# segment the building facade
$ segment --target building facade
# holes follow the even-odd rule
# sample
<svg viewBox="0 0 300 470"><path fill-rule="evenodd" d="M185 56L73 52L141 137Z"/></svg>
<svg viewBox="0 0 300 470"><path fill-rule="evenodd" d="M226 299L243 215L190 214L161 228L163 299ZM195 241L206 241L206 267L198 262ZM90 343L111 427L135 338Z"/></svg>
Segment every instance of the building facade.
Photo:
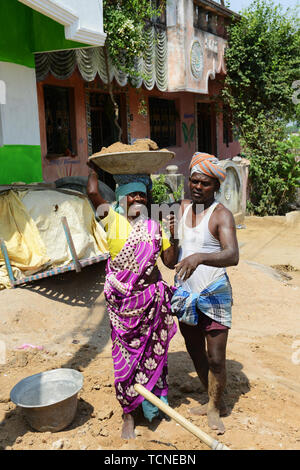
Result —
<svg viewBox="0 0 300 470"><path fill-rule="evenodd" d="M0 176L0 184L9 184L13 182L38 182L43 180L41 153L41 138L36 79L35 66L35 54L39 52L82 48L94 46L103 46L106 36L103 30L103 21L102 0L88 0L88 10L82 8L83 1L75 0L0 0L0 163L1 167Z"/></svg>
<svg viewBox="0 0 300 470"><path fill-rule="evenodd" d="M229 113L223 106L220 96L226 73L224 58L226 43L226 24L237 16L219 3L209 0L168 0L166 11L160 18L156 18L145 31L148 44L147 53L137 66L143 78L133 81L114 68L111 63L107 66L102 45L92 48L80 47L35 48L35 68L30 53L31 83L36 73L36 94L32 85L32 96L26 98L34 103L34 125L33 140L36 166L39 158L39 170L31 173L31 178L18 178L25 182L41 181L52 182L64 176L87 176L87 157L120 139L114 120L113 108L108 91L108 82L112 84L115 97L119 105L119 124L122 130L121 142L130 143L139 138L150 138L156 141L161 148L167 148L176 153L176 159L172 162L179 167L179 172L186 175L192 154L196 151L212 153L222 159L231 158L239 154L240 148L230 124ZM113 187L113 180L109 175L103 174L104 181ZM72 28L65 25L65 33L68 38ZM30 135L23 128L23 134Z"/></svg>

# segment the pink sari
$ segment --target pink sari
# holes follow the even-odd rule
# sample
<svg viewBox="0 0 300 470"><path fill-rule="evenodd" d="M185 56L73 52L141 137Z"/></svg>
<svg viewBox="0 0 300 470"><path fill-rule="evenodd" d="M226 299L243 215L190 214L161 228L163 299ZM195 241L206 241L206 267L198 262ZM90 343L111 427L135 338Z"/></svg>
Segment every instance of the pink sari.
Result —
<svg viewBox="0 0 300 470"><path fill-rule="evenodd" d="M131 232L124 247L113 261L109 260L107 264L107 276L104 290L111 323L112 353L115 376L115 385L117 397L125 413L130 413L145 399L135 391L134 386L138 382L158 396L166 396L168 392L168 378L167 357L170 340L176 332L177 328L171 313L171 299L175 288L169 287L160 277L157 283L147 283L147 278L152 272L161 251L162 239L160 225L152 220L143 220L137 222Z"/></svg>

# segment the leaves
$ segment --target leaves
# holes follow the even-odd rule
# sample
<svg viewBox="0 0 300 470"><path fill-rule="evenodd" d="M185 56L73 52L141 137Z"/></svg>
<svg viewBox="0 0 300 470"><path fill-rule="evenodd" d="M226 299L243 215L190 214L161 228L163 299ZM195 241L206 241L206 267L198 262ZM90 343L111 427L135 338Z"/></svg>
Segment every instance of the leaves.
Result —
<svg viewBox="0 0 300 470"><path fill-rule="evenodd" d="M168 189L165 183L165 177L162 173L158 178L153 181L152 192L152 196L154 203L160 204L164 202L168 201Z"/></svg>
<svg viewBox="0 0 300 470"><path fill-rule="evenodd" d="M299 78L300 64L300 36L298 15L291 10L283 11L282 6L275 6L271 0L254 0L248 8L244 10L240 21L233 21L229 28L229 38L226 53L227 74L222 99L231 107L233 123L239 128L239 136L245 156L251 160L250 172L251 192L248 208L252 212L259 215L284 214L293 200L300 176L299 164L295 162L295 155L291 150L293 143L287 139L285 129L287 122L299 119L300 113L300 105L293 102L293 82Z"/></svg>
<svg viewBox="0 0 300 470"><path fill-rule="evenodd" d="M170 196L172 196L176 202L182 199L183 184L180 184L177 189L172 191L170 187L166 182L166 178L164 174L160 174L159 177L153 180L152 191L152 197L154 203L159 204L166 203L170 201Z"/></svg>
<svg viewBox="0 0 300 470"><path fill-rule="evenodd" d="M293 16L291 11L283 12L282 7L276 6L269 0L254 0L248 9L244 11L241 21L232 23L229 29L229 39L226 54L227 75L224 96L234 112L235 118L242 126L244 118L248 115L257 116L261 112L266 110L271 114L275 114L277 118L290 119L294 117L296 112L295 106L291 100L293 81L299 78L300 62L300 45L299 22L297 15Z"/></svg>
<svg viewBox="0 0 300 470"><path fill-rule="evenodd" d="M247 155L251 162L250 168L251 196L249 207L252 213L260 215L283 215L288 211L290 202L294 200L296 189L299 185L300 179L300 164L296 159L296 149L300 149L300 138L285 138L281 141L276 141L272 146L266 147L264 151L257 151Z"/></svg>
<svg viewBox="0 0 300 470"><path fill-rule="evenodd" d="M145 32L145 26L147 22L151 21L153 17L160 15L165 5L165 0L161 0L161 8L154 8L152 2L148 0L103 0L104 30L107 34L106 46L108 50L113 63L117 68L132 77L137 77L138 73L136 67L136 60L145 53L147 44Z"/></svg>

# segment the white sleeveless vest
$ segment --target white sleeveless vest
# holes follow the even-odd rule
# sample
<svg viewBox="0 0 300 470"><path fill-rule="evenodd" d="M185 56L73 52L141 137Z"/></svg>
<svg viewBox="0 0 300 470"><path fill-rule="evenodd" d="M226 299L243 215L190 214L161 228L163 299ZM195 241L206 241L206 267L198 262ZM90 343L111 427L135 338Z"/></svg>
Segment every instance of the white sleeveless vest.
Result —
<svg viewBox="0 0 300 470"><path fill-rule="evenodd" d="M195 253L209 253L220 252L222 248L219 241L210 233L208 226L211 215L219 203L215 201L209 208L201 221L196 227L192 228L186 225L186 219L188 214L191 209L192 203L187 207L179 223L178 229L179 241L179 261ZM214 281L223 276L226 272L226 268L221 268L203 265L199 265L190 278L185 281L180 280L175 278L177 287L181 286L185 290L188 292L199 293Z"/></svg>

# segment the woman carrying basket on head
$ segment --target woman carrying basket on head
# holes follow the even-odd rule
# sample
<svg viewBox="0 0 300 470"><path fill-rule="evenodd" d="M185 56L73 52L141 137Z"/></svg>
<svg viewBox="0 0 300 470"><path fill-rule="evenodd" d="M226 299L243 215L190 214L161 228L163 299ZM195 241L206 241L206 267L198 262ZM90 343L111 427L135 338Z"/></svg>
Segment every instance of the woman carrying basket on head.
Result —
<svg viewBox="0 0 300 470"><path fill-rule="evenodd" d="M141 403L145 416L151 421L160 411L135 391L134 386L138 382L167 403L168 383L167 357L170 340L176 332L177 328L172 316L170 302L174 291L162 278L157 266L157 261L159 257L168 268L173 269L178 257L178 244L174 238L174 216L169 216L170 242L163 232L159 223L148 218L149 193L146 186L150 184L149 176L131 175L120 175L115 178L118 183L116 194L117 203L112 208L100 194L98 188L97 167L89 161L91 170L88 181L87 192L106 231L109 250L111 256L107 263L104 292L111 325L112 353L114 367L116 396L123 409L123 420L122 437L126 439L135 438L133 412Z"/></svg>

